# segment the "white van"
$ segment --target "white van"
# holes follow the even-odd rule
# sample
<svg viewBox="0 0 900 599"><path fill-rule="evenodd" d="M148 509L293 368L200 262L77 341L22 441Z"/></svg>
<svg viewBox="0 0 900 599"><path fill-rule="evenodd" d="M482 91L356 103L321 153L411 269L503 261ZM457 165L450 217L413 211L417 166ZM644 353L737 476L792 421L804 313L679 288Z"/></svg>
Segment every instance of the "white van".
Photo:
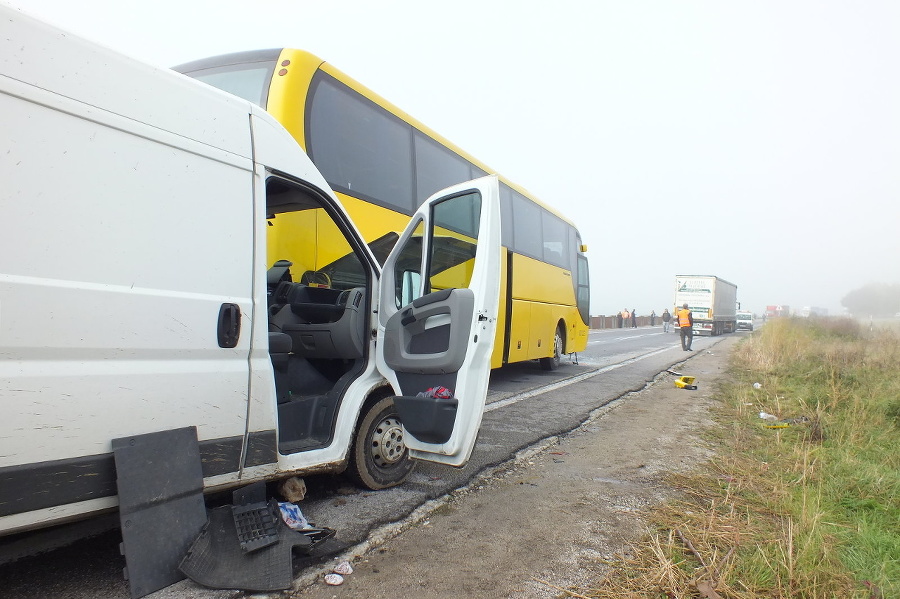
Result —
<svg viewBox="0 0 900 599"><path fill-rule="evenodd" d="M754 327L753 322L753 313L750 311L740 311L739 309L736 313L737 330L748 330L753 331Z"/></svg>
<svg viewBox="0 0 900 599"><path fill-rule="evenodd" d="M297 474L348 470L367 487L382 488L403 482L415 457L461 466L472 452L484 405L496 322L500 258L498 182L491 176L442 190L419 209L386 262L383 272L321 175L283 127L257 106L173 72L143 64L58 30L7 7L0 7L0 117L4 148L0 169L0 454L0 535L47 526L113 509L118 505L111 439L194 426L197 430L206 491ZM308 210L346 239L346 255L327 264L327 278L312 243L303 262L266 264L267 222ZM431 279L441 269L456 266L471 274L467 288L439 289ZM459 231L453 214L474 214L473 230ZM438 386L450 389L452 394L427 393ZM453 255L440 255L451 244Z"/></svg>

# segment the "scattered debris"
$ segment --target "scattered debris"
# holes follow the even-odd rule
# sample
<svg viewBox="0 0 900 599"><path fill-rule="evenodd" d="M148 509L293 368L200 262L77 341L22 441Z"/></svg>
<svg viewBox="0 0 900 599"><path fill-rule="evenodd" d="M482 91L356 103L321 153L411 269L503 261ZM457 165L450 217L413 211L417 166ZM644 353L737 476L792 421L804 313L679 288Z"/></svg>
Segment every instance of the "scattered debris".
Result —
<svg viewBox="0 0 900 599"><path fill-rule="evenodd" d="M278 505L280 509L281 516L284 521L291 529L298 530L308 529L312 527L307 520L298 506L293 503L287 502L279 502Z"/></svg>
<svg viewBox="0 0 900 599"><path fill-rule="evenodd" d="M303 500L307 492L306 484L304 479L297 477L290 477L282 482L279 486L279 492L284 499L288 502L297 503Z"/></svg>
<svg viewBox="0 0 900 599"><path fill-rule="evenodd" d="M292 555L294 551L308 554L315 547L334 536L334 529L312 527L295 504L287 502L278 502L275 498L267 499L265 483L259 482L235 490L232 495L233 504L218 507L207 512L208 520L179 565L181 572L195 582L204 586L217 589L239 589L247 591L276 591L290 588L293 578Z"/></svg>
<svg viewBox="0 0 900 599"><path fill-rule="evenodd" d="M436 386L430 388L423 392L418 392L417 397L444 399L448 399L453 398L453 391L443 386Z"/></svg>
<svg viewBox="0 0 900 599"><path fill-rule="evenodd" d="M758 382L756 382L752 385L754 389L761 389L762 385Z"/></svg>
<svg viewBox="0 0 900 599"><path fill-rule="evenodd" d="M349 561L342 561L333 568L333 573L346 576L353 573L353 569Z"/></svg>
<svg viewBox="0 0 900 599"><path fill-rule="evenodd" d="M788 419L784 419L774 423L765 425L766 428L774 429L778 429L787 428L794 425L800 424L804 424L810 422L809 418L805 416L800 416L800 417Z"/></svg>
<svg viewBox="0 0 900 599"><path fill-rule="evenodd" d="M278 528L279 511L275 500L266 501L264 483L257 483L262 486L261 500L257 502L249 501L245 503L235 500L231 508L237 535L241 548L245 552L252 552L279 543Z"/></svg>
<svg viewBox="0 0 900 599"><path fill-rule="evenodd" d="M676 379L674 383L677 388L692 390L696 390L697 387L694 383L697 377L689 376L681 376Z"/></svg>
<svg viewBox="0 0 900 599"><path fill-rule="evenodd" d="M332 573L325 575L324 580L326 584L333 586L338 586L344 583L344 577L339 574Z"/></svg>
<svg viewBox="0 0 900 599"><path fill-rule="evenodd" d="M769 414L763 411L759 411L759 418L762 419L772 421L777 421L778 417L774 415Z"/></svg>

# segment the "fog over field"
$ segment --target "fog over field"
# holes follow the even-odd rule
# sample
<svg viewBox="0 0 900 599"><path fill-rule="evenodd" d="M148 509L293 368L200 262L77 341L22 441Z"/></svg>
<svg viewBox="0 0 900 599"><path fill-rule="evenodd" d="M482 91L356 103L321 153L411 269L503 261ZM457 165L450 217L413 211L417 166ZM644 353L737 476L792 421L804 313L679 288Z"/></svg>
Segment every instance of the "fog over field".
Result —
<svg viewBox="0 0 900 599"><path fill-rule="evenodd" d="M870 282L900 283L900 110L900 85L895 62L900 53L900 3L893 0L724 3L715 1L614 3L562 0L552 3L523 0L464 0L444 4L418 0L318 2L291 0L126 3L118 0L6 0L9 4L153 64L169 66L225 52L288 46L306 49L335 65L559 210L578 225L591 260L592 314L608 314L627 307L644 314L671 306L675 274L713 274L737 284L742 306L760 312L768 305L819 306L840 314L842 296Z"/></svg>

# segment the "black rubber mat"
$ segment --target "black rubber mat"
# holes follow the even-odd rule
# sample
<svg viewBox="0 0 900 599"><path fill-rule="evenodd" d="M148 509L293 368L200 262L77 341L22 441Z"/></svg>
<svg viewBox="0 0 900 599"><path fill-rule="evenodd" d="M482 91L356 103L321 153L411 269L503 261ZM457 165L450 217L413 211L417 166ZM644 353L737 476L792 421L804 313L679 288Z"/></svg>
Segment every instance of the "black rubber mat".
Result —
<svg viewBox="0 0 900 599"><path fill-rule="evenodd" d="M126 573L132 598L136 599L184 579L178 568L180 562L207 520L203 491L203 477L196 428L190 427L112 440L116 470L122 538L122 552L126 560Z"/></svg>
<svg viewBox="0 0 900 599"><path fill-rule="evenodd" d="M292 583L292 552L295 547L302 551L307 552L320 542L334 535L334 531L329 529L315 529L301 533L290 529L279 516L277 525L278 543L248 553L242 549L231 506L224 506L209 511L209 523L203 530L180 565L181 571L192 580L204 586L217 589L238 589L248 591L276 591L290 588Z"/></svg>

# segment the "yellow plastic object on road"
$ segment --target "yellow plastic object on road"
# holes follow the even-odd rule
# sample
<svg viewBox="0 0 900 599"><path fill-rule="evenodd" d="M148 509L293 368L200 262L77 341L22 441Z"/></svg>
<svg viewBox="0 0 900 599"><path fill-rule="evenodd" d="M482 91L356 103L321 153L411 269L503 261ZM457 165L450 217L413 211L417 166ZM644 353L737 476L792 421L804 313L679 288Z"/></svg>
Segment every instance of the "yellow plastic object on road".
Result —
<svg viewBox="0 0 900 599"><path fill-rule="evenodd" d="M676 379L674 383L677 388L693 390L697 389L697 387L694 383L697 377L689 376L681 376Z"/></svg>

